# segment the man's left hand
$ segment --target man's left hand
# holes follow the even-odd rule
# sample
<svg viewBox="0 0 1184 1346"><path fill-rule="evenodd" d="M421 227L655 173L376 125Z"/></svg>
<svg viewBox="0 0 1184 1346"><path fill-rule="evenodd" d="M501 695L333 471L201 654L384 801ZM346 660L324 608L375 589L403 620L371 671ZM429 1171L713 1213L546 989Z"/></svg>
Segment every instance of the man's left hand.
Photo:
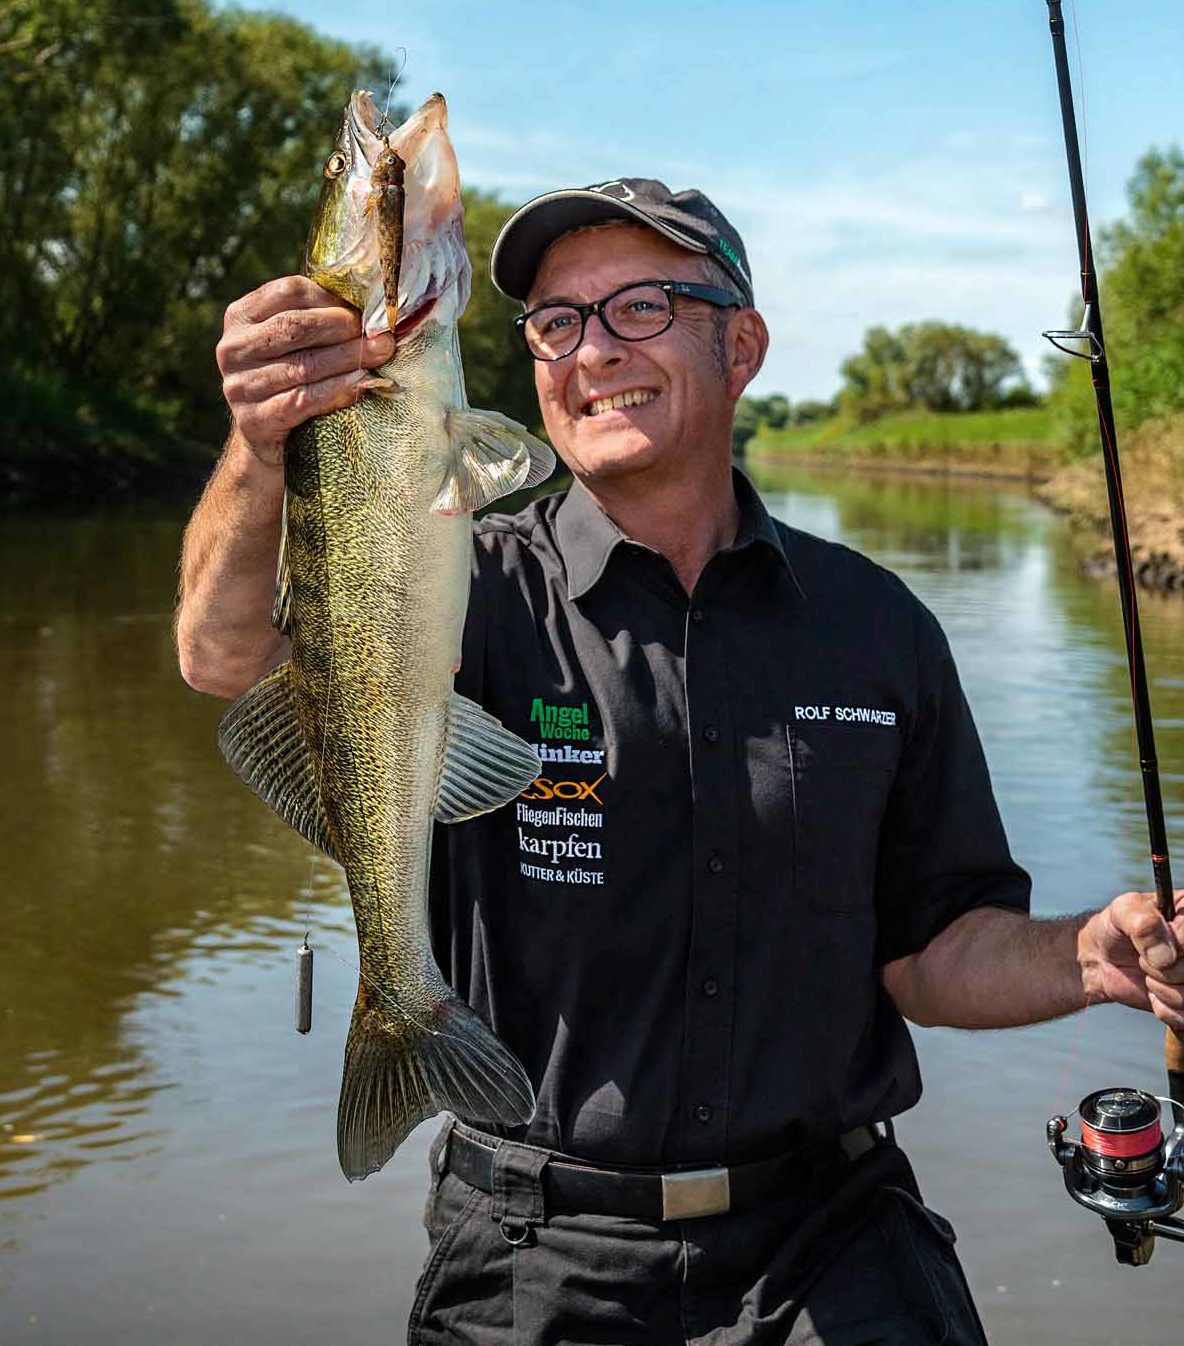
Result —
<svg viewBox="0 0 1184 1346"><path fill-rule="evenodd" d="M1155 893L1126 892L1090 918L1078 933L1078 953L1084 986L1092 999L1102 999L1153 1012L1165 1025L1184 1033L1184 914L1178 914L1170 925L1160 916ZM1176 909L1180 913L1184 890L1175 891Z"/></svg>

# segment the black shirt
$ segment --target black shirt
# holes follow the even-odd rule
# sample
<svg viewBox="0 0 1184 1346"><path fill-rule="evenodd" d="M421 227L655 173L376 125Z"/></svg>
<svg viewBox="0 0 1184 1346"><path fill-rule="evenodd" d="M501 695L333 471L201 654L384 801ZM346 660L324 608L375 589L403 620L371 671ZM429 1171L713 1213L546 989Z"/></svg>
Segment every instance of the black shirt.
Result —
<svg viewBox="0 0 1184 1346"><path fill-rule="evenodd" d="M456 988L520 1057L538 1090L538 1114L515 1138L608 1164L731 1163L784 1150L808 1131L834 1132L903 1112L920 1097L920 1078L908 1029L876 978L876 966L920 949L955 917L980 905L1027 909L1030 881L1010 858L975 728L940 626L899 579L859 554L772 521L748 481L735 474L741 521L735 543L710 559L689 599L665 557L625 537L582 488L475 524L474 582L457 685L540 752L539 779L511 805L474 821L436 830L431 921L437 960Z"/></svg>

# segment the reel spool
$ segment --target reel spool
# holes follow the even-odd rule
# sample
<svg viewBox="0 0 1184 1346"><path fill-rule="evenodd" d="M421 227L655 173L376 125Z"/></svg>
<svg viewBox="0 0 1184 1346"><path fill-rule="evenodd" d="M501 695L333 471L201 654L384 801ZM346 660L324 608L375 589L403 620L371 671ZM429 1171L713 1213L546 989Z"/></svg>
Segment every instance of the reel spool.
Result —
<svg viewBox="0 0 1184 1346"><path fill-rule="evenodd" d="M1184 1243L1184 1222L1171 1218L1184 1201L1184 1128L1178 1127L1166 1139L1161 1123L1161 1100L1147 1092L1131 1088L1109 1088L1088 1095L1078 1106L1082 1127L1081 1140L1065 1139L1069 1119L1059 1115L1047 1122L1046 1133L1053 1156L1062 1167L1066 1189L1075 1201L1102 1217L1114 1241L1117 1261L1130 1265L1145 1265L1153 1254L1157 1234Z"/></svg>

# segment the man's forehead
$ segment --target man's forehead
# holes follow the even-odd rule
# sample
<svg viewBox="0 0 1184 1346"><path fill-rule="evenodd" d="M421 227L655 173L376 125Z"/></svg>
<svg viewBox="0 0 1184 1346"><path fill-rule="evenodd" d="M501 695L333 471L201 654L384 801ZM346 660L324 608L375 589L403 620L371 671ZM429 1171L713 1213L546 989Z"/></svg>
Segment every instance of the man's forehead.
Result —
<svg viewBox="0 0 1184 1346"><path fill-rule="evenodd" d="M531 289L528 307L555 298L598 298L606 285L623 284L633 279L698 279L701 263L698 255L671 242L647 227L622 221L577 228L564 234L550 245L544 254ZM586 289L596 290L596 294L583 295Z"/></svg>

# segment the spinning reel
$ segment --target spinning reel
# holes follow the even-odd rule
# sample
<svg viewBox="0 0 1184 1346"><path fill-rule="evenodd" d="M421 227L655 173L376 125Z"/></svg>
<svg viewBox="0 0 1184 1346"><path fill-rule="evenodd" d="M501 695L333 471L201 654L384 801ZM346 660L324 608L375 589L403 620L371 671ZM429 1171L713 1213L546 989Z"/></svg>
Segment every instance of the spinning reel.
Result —
<svg viewBox="0 0 1184 1346"><path fill-rule="evenodd" d="M1068 1118L1055 1115L1046 1125L1049 1148L1062 1169L1066 1190L1075 1201L1102 1217L1113 1240L1117 1260L1126 1265L1145 1266L1154 1252L1156 1235L1184 1243L1184 1221L1172 1217L1184 1202L1184 1122L1178 1122L1166 1139L1161 1124L1161 1100L1145 1091L1129 1088L1110 1088L1089 1094L1078 1106L1082 1129L1081 1140L1067 1139Z"/></svg>

